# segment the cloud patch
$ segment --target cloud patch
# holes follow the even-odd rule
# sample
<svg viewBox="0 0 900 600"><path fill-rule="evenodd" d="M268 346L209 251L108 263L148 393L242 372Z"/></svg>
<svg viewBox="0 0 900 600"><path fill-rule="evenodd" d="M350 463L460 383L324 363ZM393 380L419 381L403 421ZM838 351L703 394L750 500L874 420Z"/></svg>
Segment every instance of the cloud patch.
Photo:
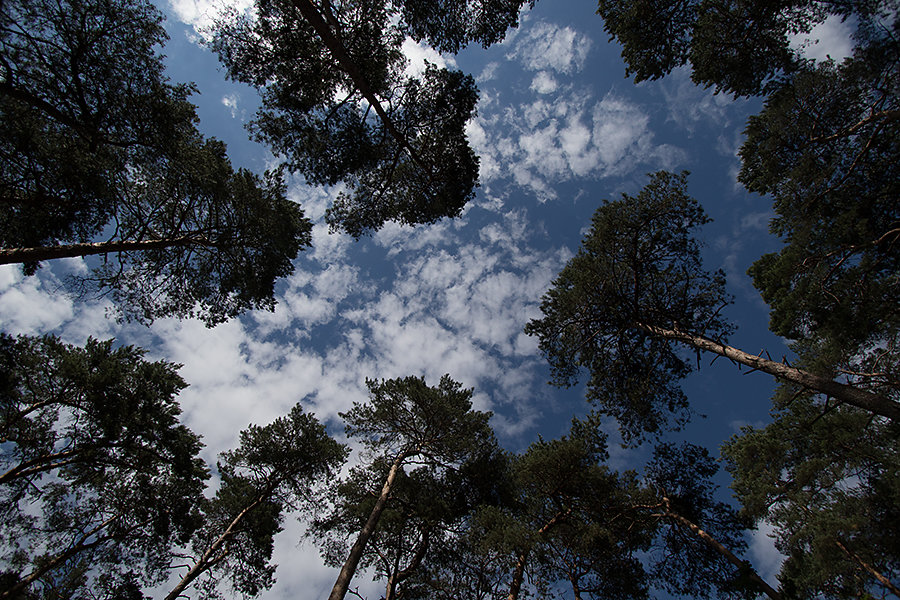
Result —
<svg viewBox="0 0 900 600"><path fill-rule="evenodd" d="M503 182L509 175L515 183L530 190L542 201L556 199L553 189L556 183L582 178L596 179L613 176L622 176L640 167L672 169L687 158L682 150L671 145L655 143L648 113L636 104L611 92L601 100L592 102L587 95L574 94L570 89L567 94L561 93L552 98L540 98L518 108L508 107L500 114L486 111L469 126L469 141L482 158L480 174L483 182Z"/></svg>
<svg viewBox="0 0 900 600"><path fill-rule="evenodd" d="M551 70L566 74L572 74L582 69L592 44L590 38L572 29L545 22L539 22L516 37L513 51L507 57L518 60L525 68L532 71Z"/></svg>

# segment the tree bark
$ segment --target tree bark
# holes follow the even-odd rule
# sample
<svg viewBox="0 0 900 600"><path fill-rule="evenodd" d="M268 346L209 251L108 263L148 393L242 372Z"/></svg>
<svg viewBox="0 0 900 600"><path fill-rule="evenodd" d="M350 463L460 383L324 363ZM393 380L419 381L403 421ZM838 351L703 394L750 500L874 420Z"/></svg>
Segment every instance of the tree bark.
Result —
<svg viewBox="0 0 900 600"><path fill-rule="evenodd" d="M59 468L63 466L77 462L79 450L70 450L53 454L41 456L22 463L10 469L0 476L0 485L5 484L15 479L32 476L37 474Z"/></svg>
<svg viewBox="0 0 900 600"><path fill-rule="evenodd" d="M271 483L253 502L242 510L229 524L223 533L218 537L195 563L188 572L166 597L165 600L174 600L198 577L225 557L227 549L217 557L213 558L245 517L270 496L275 486Z"/></svg>
<svg viewBox="0 0 900 600"><path fill-rule="evenodd" d="M195 235L187 235L179 237L149 240L130 240L87 243L66 244L62 245L24 248L14 248L0 249L0 265L17 263L34 262L64 258L69 258L120 252L149 250L180 246L190 246L194 245L211 247L215 245Z"/></svg>
<svg viewBox="0 0 900 600"><path fill-rule="evenodd" d="M411 146L408 139L397 130L391 118L386 112L378 99L372 91L364 75L350 57L342 42L332 30L324 18L309 0L294 0L293 4L307 21L314 29L342 69L348 74L363 96L372 107L383 123L389 134L396 140L398 144L408 152L415 163L428 172L431 172L416 152Z"/></svg>
<svg viewBox="0 0 900 600"><path fill-rule="evenodd" d="M47 561L9 588L0 594L0 599L12 599L21 598L20 594L32 583L82 551L92 548L106 542L112 538L102 537L90 542L86 541L123 515L117 514L96 526L85 534L66 550Z"/></svg>
<svg viewBox="0 0 900 600"><path fill-rule="evenodd" d="M424 558L430 543L429 529L424 529L422 533L422 538L417 546L416 550L408 565L404 568L393 573L388 579L385 596L384 600L396 600L396 585L407 579L413 574Z"/></svg>
<svg viewBox="0 0 900 600"><path fill-rule="evenodd" d="M524 581L524 576L527 560L530 550L525 550L519 554L510 585L510 590L506 600L517 600L521 590L521 586ZM571 513L571 507L564 511L560 511L555 515L536 532L539 536L543 535L557 524L564 518Z"/></svg>
<svg viewBox="0 0 900 600"><path fill-rule="evenodd" d="M349 586L369 539L374 532L387 501L397 475L404 461L411 453L401 452L396 458L392 464L380 494L368 518L350 552L347 559L341 569L328 600L343 600L348 590Z"/></svg>
<svg viewBox="0 0 900 600"><path fill-rule="evenodd" d="M900 588L869 564L863 560L860 556L848 549L844 544L839 541L835 541L836 545L853 560L876 578L878 581L900 599Z"/></svg>
<svg viewBox="0 0 900 600"><path fill-rule="evenodd" d="M671 519L686 527L701 539L704 543L739 569L747 572L750 579L772 600L782 600L782 595L761 578L747 561L742 560L696 524L679 514L669 510L669 498L662 498L667 511L658 516Z"/></svg>
<svg viewBox="0 0 900 600"><path fill-rule="evenodd" d="M525 551L519 554L513 574L508 595L508 600L517 600L524 580L524 575L527 559L529 552Z"/></svg>
<svg viewBox="0 0 900 600"><path fill-rule="evenodd" d="M637 327L653 335L680 342L700 350L713 353L779 378L828 395L842 402L885 417L895 421L900 421L900 404L882 395L870 392L778 362L748 353L723 343L675 329L669 329L642 323L635 323Z"/></svg>

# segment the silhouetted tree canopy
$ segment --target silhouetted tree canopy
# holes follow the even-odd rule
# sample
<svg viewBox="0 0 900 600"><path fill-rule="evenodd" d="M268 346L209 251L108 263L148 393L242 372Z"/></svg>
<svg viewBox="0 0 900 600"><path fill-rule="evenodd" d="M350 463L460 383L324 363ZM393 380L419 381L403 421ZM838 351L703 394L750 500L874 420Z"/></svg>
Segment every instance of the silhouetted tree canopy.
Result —
<svg viewBox="0 0 900 600"><path fill-rule="evenodd" d="M465 138L464 124L473 116L478 94L471 76L429 65L420 76L407 76L401 48L405 33L444 51L455 51L472 40L488 45L503 38L507 28L517 23L519 10L528 0L496 0L474 3L454 1L389 3L385 0L334 2L314 0L258 0L252 15L232 13L218 22L212 44L232 78L259 88L263 105L251 127L257 138L270 144L291 170L301 173L311 184L344 186L325 216L332 226L358 237L379 229L387 220L408 224L431 223L443 217L457 216L474 194L478 173L478 160Z"/></svg>
<svg viewBox="0 0 900 600"><path fill-rule="evenodd" d="M273 308L274 281L293 272L292 261L310 241L311 226L298 206L286 199L284 185L276 173L262 178L247 171L233 169L220 141L204 139L197 130L195 108L187 99L194 88L167 82L159 49L166 39L158 10L146 1L105 0L56 2L11 0L0 7L0 215L0 263L24 263L26 272L33 273L39 262L56 258L101 255L88 276L74 275L75 292L111 296L124 317L147 321L166 316L199 316L211 326L250 308Z"/></svg>
<svg viewBox="0 0 900 600"><path fill-rule="evenodd" d="M13 337L0 335L0 436L3 440L0 485L0 555L10 575L0 598L13 598L29 589L51 591L60 585L71 590L62 597L74 596L88 590L139 588L166 581L173 546L186 542L199 523L201 493L209 473L199 457L200 439L178 421L177 395L186 385L170 363L145 361L141 350L131 347L114 348L111 341L89 340L84 348L67 345L54 338Z"/></svg>

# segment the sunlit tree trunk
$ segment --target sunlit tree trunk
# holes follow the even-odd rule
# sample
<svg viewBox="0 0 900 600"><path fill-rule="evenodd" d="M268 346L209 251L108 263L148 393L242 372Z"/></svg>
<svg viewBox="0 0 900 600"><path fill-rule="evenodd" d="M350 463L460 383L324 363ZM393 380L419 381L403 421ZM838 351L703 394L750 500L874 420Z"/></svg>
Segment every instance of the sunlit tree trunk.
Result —
<svg viewBox="0 0 900 600"><path fill-rule="evenodd" d="M64 258L69 258L121 252L153 250L170 247L183 246L213 246L210 242L195 235L186 235L181 237L150 240L130 240L89 243L82 243L23 248L14 248L0 249L0 264L7 264L43 261Z"/></svg>
<svg viewBox="0 0 900 600"><path fill-rule="evenodd" d="M873 393L795 368L783 363L751 354L723 343L675 329L664 328L652 325L639 323L637 327L653 335L680 342L700 350L713 353L795 384L826 394L840 401L888 418L894 421L900 421L900 405L881 395Z"/></svg>
<svg viewBox="0 0 900 600"><path fill-rule="evenodd" d="M350 552L347 559L342 567L335 584L327 600L343 600L348 590L349 586L369 539L374 532L388 499L395 480L404 460L410 455L403 451L397 457L392 464L380 494L368 518Z"/></svg>
<svg viewBox="0 0 900 600"><path fill-rule="evenodd" d="M697 525L679 513L671 511L669 498L663 498L664 511L656 516L672 520L689 530L698 537L710 548L722 556L741 571L747 573L748 577L772 600L782 600L782 595L761 578L747 561L742 560L707 532Z"/></svg>

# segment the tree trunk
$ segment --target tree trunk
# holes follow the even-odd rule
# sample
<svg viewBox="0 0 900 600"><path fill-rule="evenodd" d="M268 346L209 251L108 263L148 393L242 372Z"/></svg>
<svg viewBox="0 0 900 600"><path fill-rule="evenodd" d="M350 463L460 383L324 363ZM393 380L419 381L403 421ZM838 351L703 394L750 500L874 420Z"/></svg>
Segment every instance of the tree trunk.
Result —
<svg viewBox="0 0 900 600"><path fill-rule="evenodd" d="M389 134L396 140L398 144L408 152L415 163L428 172L431 172L416 152L411 146L408 139L397 130L393 122L371 89L364 75L353 61L342 42L331 29L326 21L312 3L308 0L294 0L293 4L314 29L342 69L348 74L363 96L369 103L383 123Z"/></svg>
<svg viewBox="0 0 900 600"><path fill-rule="evenodd" d="M350 552L347 559L341 569L328 600L343 600L345 596L368 541L375 529L386 504L395 480L404 460L410 455L406 452L401 452L392 464L380 494L368 518Z"/></svg>
<svg viewBox="0 0 900 600"><path fill-rule="evenodd" d="M229 524L223 533L216 539L191 568L188 572L166 597L165 600L174 600L198 577L225 557L228 551L227 549L218 556L214 557L246 516L270 496L275 486L271 484L253 502L242 510Z"/></svg>
<svg viewBox="0 0 900 600"><path fill-rule="evenodd" d="M772 600L782 600L781 594L762 579L747 561L742 560L692 521L679 514L669 510L669 498L662 498L667 510L659 516L671 519L686 527L703 541L709 547L718 553L739 569L748 573L749 578Z"/></svg>
<svg viewBox="0 0 900 600"><path fill-rule="evenodd" d="M150 240L130 240L88 243L67 244L54 246L0 249L0 265L17 263L34 262L64 258L69 258L129 251L140 251L179 246L189 246L193 245L214 246L210 243L195 235L186 235L181 237Z"/></svg>
<svg viewBox="0 0 900 600"><path fill-rule="evenodd" d="M398 570L389 577L384 600L396 600L396 585L409 578L415 571L421 563L427 552L430 542L430 535L428 529L424 529L422 533L422 538L419 543L413 556L407 566L401 570Z"/></svg>
<svg viewBox="0 0 900 600"><path fill-rule="evenodd" d="M700 350L716 354L776 377L825 394L845 403L888 418L894 421L900 421L900 404L882 395L870 392L778 362L748 353L720 342L678 330L637 323L637 327L653 335L680 342Z"/></svg>
<svg viewBox="0 0 900 600"><path fill-rule="evenodd" d="M75 463L80 459L78 450L70 450L53 454L41 456L19 464L0 475L0 485L6 484L15 479L27 477L59 468L66 465Z"/></svg>
<svg viewBox="0 0 900 600"><path fill-rule="evenodd" d="M510 589L507 600L517 600L521 590L521 586L524 581L524 574L528 556L531 550L525 550L519 554L510 585ZM539 537L543 535L571 513L572 509L569 508L564 511L560 511L538 530Z"/></svg>
<svg viewBox="0 0 900 600"><path fill-rule="evenodd" d="M866 562L858 555L847 548L844 544L839 541L835 541L836 545L853 560L871 574L885 587L900 599L900 588L892 582L886 577L872 566Z"/></svg>
<svg viewBox="0 0 900 600"><path fill-rule="evenodd" d="M91 542L86 541L121 517L123 514L117 514L96 526L85 534L66 550L47 561L6 590L0 593L0 599L18 599L30 584L81 552L107 542L110 538L101 537Z"/></svg>
<svg viewBox="0 0 900 600"><path fill-rule="evenodd" d="M524 578L525 568L528 555L528 550L519 554L513 574L508 595L508 600L517 600L519 595Z"/></svg>

